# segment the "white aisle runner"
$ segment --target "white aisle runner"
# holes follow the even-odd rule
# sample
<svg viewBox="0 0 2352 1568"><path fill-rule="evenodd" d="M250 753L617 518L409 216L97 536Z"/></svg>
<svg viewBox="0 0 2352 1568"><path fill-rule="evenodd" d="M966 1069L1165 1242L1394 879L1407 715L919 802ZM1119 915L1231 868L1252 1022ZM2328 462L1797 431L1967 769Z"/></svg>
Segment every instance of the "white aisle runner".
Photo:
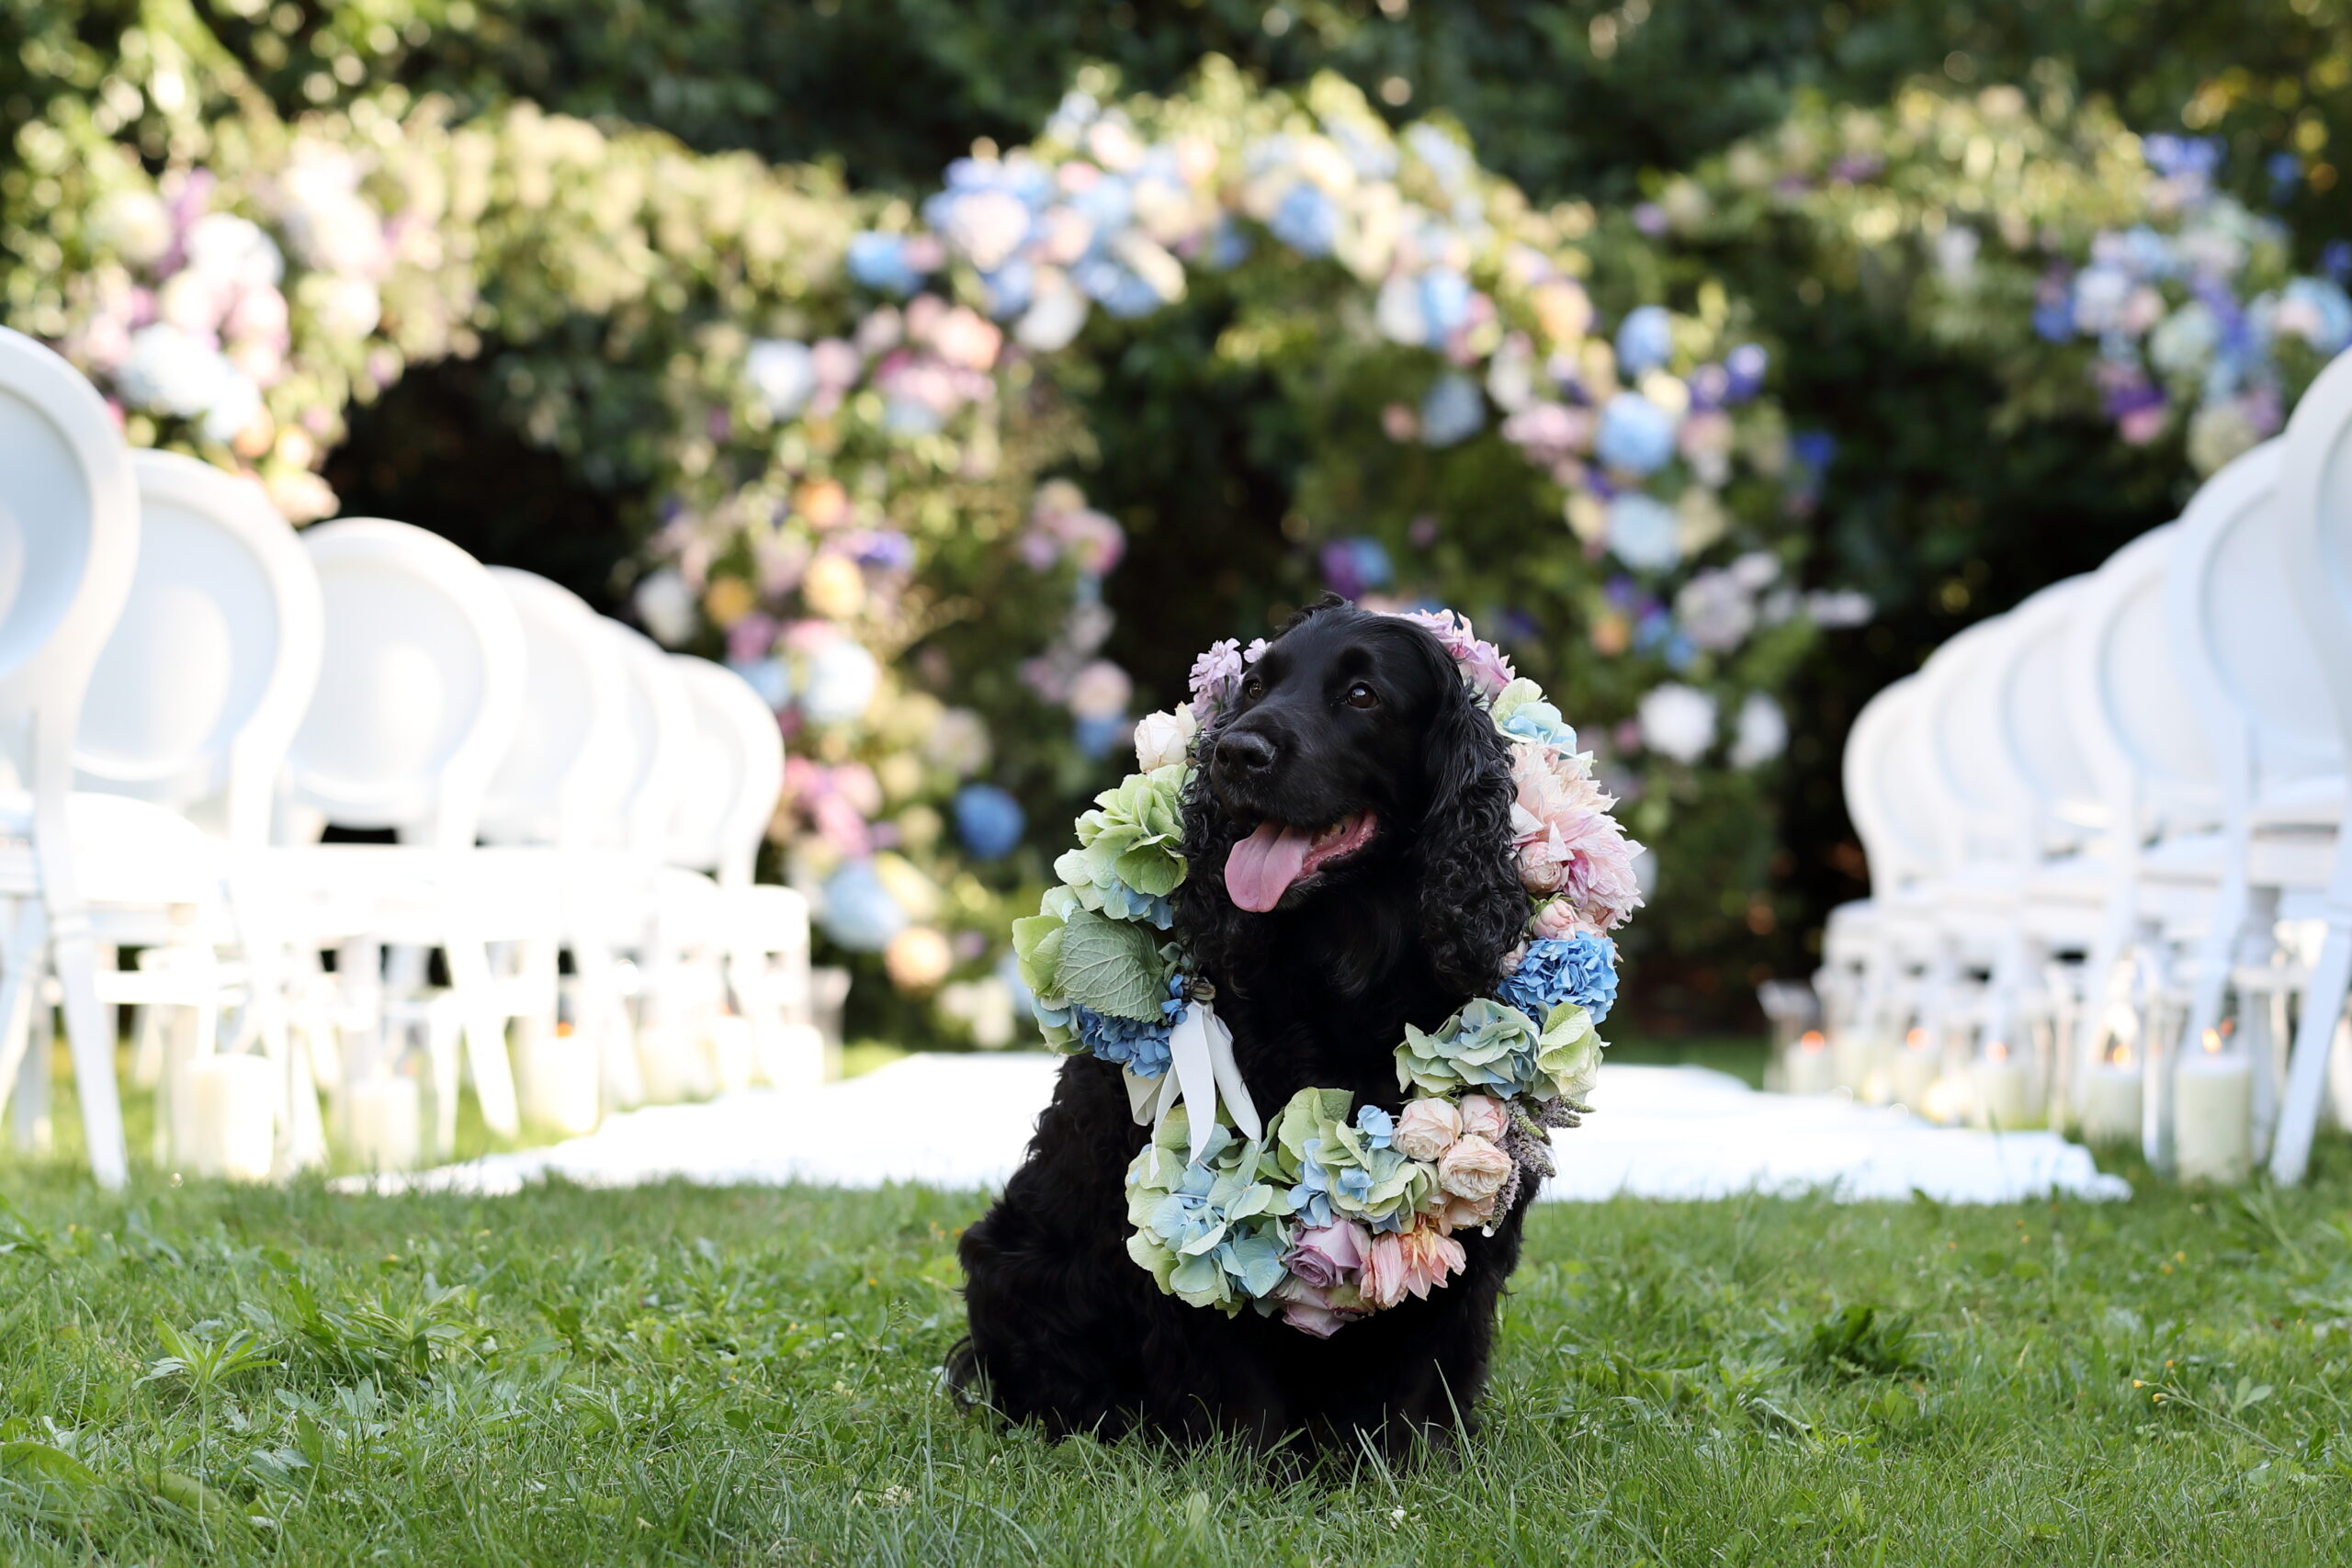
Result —
<svg viewBox="0 0 2352 1568"><path fill-rule="evenodd" d="M345 1179L343 1190L413 1189L506 1195L544 1176L613 1187L675 1178L713 1184L803 1182L858 1188L902 1180L949 1189L1000 1188L1018 1164L1062 1058L1041 1054L916 1055L806 1095L751 1090L704 1104L654 1108L614 1117L594 1134L548 1147L492 1156L406 1178ZM2060 1193L2099 1199L2128 1197L2126 1182L2098 1171L2087 1151L2047 1132L1990 1133L1935 1127L1900 1110L1868 1109L1841 1099L1764 1094L1710 1068L1607 1065L1583 1127L1554 1135L1560 1175L1543 1188L1545 1201L1599 1201L1622 1194L1657 1199L1715 1199L1746 1192L1828 1190L1843 1200L1904 1199L1916 1191L1947 1202L1998 1202Z"/></svg>

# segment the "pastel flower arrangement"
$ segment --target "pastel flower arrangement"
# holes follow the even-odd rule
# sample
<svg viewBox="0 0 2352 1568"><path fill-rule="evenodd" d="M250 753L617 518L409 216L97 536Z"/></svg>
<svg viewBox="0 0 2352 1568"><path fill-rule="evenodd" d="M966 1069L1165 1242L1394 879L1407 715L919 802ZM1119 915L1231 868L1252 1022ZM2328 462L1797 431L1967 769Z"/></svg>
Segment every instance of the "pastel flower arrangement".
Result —
<svg viewBox="0 0 2352 1568"><path fill-rule="evenodd" d="M1442 1287L1464 1267L1464 1229L1487 1230L1511 1208L1530 1175L1550 1173L1548 1128L1575 1125L1596 1078L1603 1044L1595 1026L1616 999L1615 946L1607 937L1641 902L1630 868L1638 849L1619 831L1573 729L1534 682L1516 676L1505 656L1452 612L1409 612L1451 654L1464 685L1510 746L1520 800L1511 824L1525 885L1539 899L1495 996L1473 998L1431 1032L1409 1026L1395 1051L1399 1107L1357 1102L1345 1089L1301 1089L1254 1138L1220 1122L1196 1140L1193 1107L1157 1093L1171 1067L1173 1036L1209 995L1190 978L1167 900L1186 876L1179 809L1201 739L1265 645L1218 642L1193 663L1191 704L1136 726L1138 770L1078 821L1079 848L1063 855L1037 915L1014 922L1013 945L1048 1045L1120 1066L1136 1105L1159 1104L1151 1139L1126 1173L1130 1255L1171 1296L1231 1314L1249 1308L1318 1337Z"/></svg>

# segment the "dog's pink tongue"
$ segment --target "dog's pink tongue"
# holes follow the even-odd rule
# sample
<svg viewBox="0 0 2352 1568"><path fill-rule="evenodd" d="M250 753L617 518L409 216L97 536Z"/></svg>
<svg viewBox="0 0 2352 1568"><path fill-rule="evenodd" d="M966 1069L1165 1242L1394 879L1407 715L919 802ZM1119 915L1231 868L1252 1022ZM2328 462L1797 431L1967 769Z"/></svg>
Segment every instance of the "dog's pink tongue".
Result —
<svg viewBox="0 0 2352 1568"><path fill-rule="evenodd" d="M1255 913L1273 909L1290 885L1299 876L1314 836L1308 831L1267 819L1250 837L1232 845L1225 871L1227 891L1237 907Z"/></svg>

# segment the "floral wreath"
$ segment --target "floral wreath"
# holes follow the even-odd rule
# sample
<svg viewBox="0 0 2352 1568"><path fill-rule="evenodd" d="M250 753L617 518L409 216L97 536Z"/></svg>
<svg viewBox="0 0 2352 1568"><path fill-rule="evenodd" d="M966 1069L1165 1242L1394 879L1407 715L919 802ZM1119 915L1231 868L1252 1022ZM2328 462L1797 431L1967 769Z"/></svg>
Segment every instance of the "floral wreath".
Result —
<svg viewBox="0 0 2352 1568"><path fill-rule="evenodd" d="M1188 975L1169 898L1186 876L1180 808L1201 738L1267 645L1217 642L1193 665L1190 706L1146 716L1135 732L1139 768L1076 820L1079 847L1060 856L1038 915L1014 922L1012 942L1048 1045L1121 1066L1136 1119L1156 1130L1125 1175L1130 1255L1170 1295L1234 1314L1246 1305L1320 1337L1357 1318L1443 1286L1465 1263L1455 1231L1474 1224L1490 1234L1532 1172L1552 1175L1547 1129L1577 1125L1605 1044L1596 1031L1616 998L1614 930L1642 903L1632 863L1641 847L1623 837L1572 729L1539 688L1451 611L1406 614L1438 637L1510 746L1515 796L1510 823L1523 885L1537 901L1495 995L1471 999L1431 1033L1408 1026L1395 1052L1399 1087L1415 1094L1396 1115L1340 1089L1304 1089L1266 1124L1251 1101L1206 982Z"/></svg>

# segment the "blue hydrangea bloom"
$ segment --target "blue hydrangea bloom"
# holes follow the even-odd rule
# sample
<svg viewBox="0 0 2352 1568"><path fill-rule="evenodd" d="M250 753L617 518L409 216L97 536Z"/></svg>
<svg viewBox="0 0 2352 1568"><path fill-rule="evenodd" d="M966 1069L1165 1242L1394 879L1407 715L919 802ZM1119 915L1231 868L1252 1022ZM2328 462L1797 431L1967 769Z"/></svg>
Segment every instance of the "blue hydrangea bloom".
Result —
<svg viewBox="0 0 2352 1568"><path fill-rule="evenodd" d="M1724 366L1731 379L1725 397L1726 403L1737 403L1752 397L1761 390L1770 362L1769 353L1760 345L1752 343L1738 345L1726 355Z"/></svg>
<svg viewBox="0 0 2352 1568"><path fill-rule="evenodd" d="M1335 243L1339 220L1339 210L1327 194L1310 182L1300 180L1284 195L1267 225L1279 241L1301 254L1314 259L1329 254Z"/></svg>
<svg viewBox="0 0 2352 1568"><path fill-rule="evenodd" d="M1358 1131L1364 1134L1369 1148L1384 1150L1391 1147L1395 1130L1395 1118L1377 1105L1366 1104L1358 1109L1354 1123Z"/></svg>
<svg viewBox="0 0 2352 1568"><path fill-rule="evenodd" d="M1667 364L1672 353L1671 320L1665 308L1652 304L1634 310L1622 321L1614 346L1622 374L1635 377L1645 370Z"/></svg>
<svg viewBox="0 0 2352 1568"><path fill-rule="evenodd" d="M850 951L875 952L883 949L910 920L868 859L845 862L825 881L820 904L819 924L832 941Z"/></svg>
<svg viewBox="0 0 2352 1568"><path fill-rule="evenodd" d="M1612 396L1602 409L1595 439L1597 454L1607 466L1645 476L1657 472L1671 461L1675 454L1676 423L1673 415L1637 392L1624 391Z"/></svg>
<svg viewBox="0 0 2352 1568"><path fill-rule="evenodd" d="M1543 940L1531 943L1517 970L1505 979L1496 998L1541 1023L1555 1007L1567 1001L1585 1008L1596 1024L1605 1020L1613 1004L1618 988L1614 945L1608 938L1579 932L1569 938Z"/></svg>
<svg viewBox="0 0 2352 1568"><path fill-rule="evenodd" d="M1548 701L1536 701L1522 704L1500 726L1502 732L1517 739L1548 746L1573 754L1577 750L1577 737L1575 728L1566 723L1556 706Z"/></svg>
<svg viewBox="0 0 2352 1568"><path fill-rule="evenodd" d="M1107 755L1123 741L1129 732L1130 722L1123 714L1100 717L1077 719L1073 726L1073 741L1082 754L1090 759L1099 759ZM1167 923L1164 919L1155 922L1164 929Z"/></svg>
<svg viewBox="0 0 2352 1568"><path fill-rule="evenodd" d="M903 296L910 294L922 284L922 276L905 260L906 240L900 235L868 231L852 237L845 258L847 269L855 282L878 291Z"/></svg>
<svg viewBox="0 0 2352 1568"><path fill-rule="evenodd" d="M1026 820L1019 803L1006 791L988 784L969 784L958 791L952 808L958 836L968 852L980 860L996 860L1009 853L1020 842Z"/></svg>
<svg viewBox="0 0 2352 1568"><path fill-rule="evenodd" d="M1476 382L1458 372L1441 376L1424 398L1420 412L1422 444L1434 448L1448 447L1476 434L1486 423L1485 400Z"/></svg>
<svg viewBox="0 0 2352 1568"><path fill-rule="evenodd" d="M1160 1021L1148 1023L1099 1013L1080 1004L1072 1004L1070 1013L1084 1046L1098 1058L1127 1068L1142 1078L1159 1077L1168 1071L1172 1062L1170 1041L1173 1030L1190 1010L1186 996L1188 978L1180 973L1170 978Z"/></svg>
<svg viewBox="0 0 2352 1568"><path fill-rule="evenodd" d="M1420 276L1416 295L1426 330L1426 346L1442 348L1448 338L1467 321L1473 292L1469 280L1455 269L1442 266L1430 268Z"/></svg>

